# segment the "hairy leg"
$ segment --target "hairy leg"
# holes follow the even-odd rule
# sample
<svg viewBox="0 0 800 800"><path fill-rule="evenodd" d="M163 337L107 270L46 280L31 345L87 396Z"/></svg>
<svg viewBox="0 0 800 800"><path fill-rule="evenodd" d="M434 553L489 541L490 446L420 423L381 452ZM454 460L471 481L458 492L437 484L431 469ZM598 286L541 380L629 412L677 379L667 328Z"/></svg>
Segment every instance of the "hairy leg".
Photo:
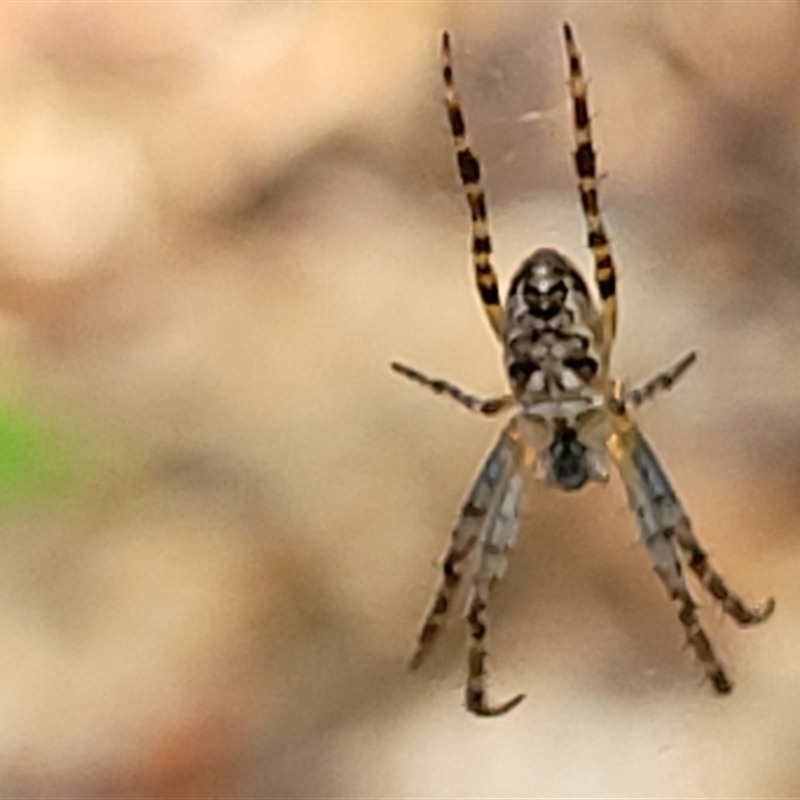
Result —
<svg viewBox="0 0 800 800"><path fill-rule="evenodd" d="M739 625L747 627L763 622L771 616L775 608L774 598L768 598L763 604L756 606L749 605L728 588L724 580L712 567L706 553L693 533L688 519L675 528L675 542L687 555L689 568L695 573L705 588L721 605L724 612L735 620Z"/></svg>
<svg viewBox="0 0 800 800"><path fill-rule="evenodd" d="M679 618L686 632L688 643L694 650L715 690L724 695L734 687L697 618L697 606L686 584L679 555L680 549L689 553L689 566L713 596L721 602L723 609L741 624L748 625L763 621L772 613L774 602L770 600L761 608L751 608L729 591L719 575L711 569L704 552L691 532L690 522L656 457L640 432L628 419L623 429L614 435L609 445L609 451L619 470L625 484L631 509L636 515L640 530L640 537L651 556L655 570L665 585L672 599L680 604Z"/></svg>
<svg viewBox="0 0 800 800"><path fill-rule="evenodd" d="M513 420L503 432L484 463L463 505L452 534L451 542L442 562L442 577L431 606L420 630L416 649L408 665L414 670L425 660L442 629L462 580L463 572L476 545L487 527L499 513L502 498L509 479L509 471L516 460L516 451L518 446L511 433Z"/></svg>
<svg viewBox="0 0 800 800"><path fill-rule="evenodd" d="M467 138L465 121L459 100L455 92L449 34L444 31L442 39L442 65L445 88L445 101L455 149L459 173L471 214L473 264L476 284L483 307L491 326L498 337L502 337L504 322L504 314L500 298L497 278L491 263L492 248L489 233L485 195L481 182L480 164L472 151Z"/></svg>
<svg viewBox="0 0 800 800"><path fill-rule="evenodd" d="M565 44L569 66L569 88L573 106L573 122L576 147L574 158L581 202L587 226L587 239L595 260L595 277L602 303L604 367L607 371L610 356L610 352L616 332L617 303L616 298L616 272L609 239L602 220L598 196L598 180L596 166L596 154L593 146L587 87L582 70L580 53L569 25L564 24Z"/></svg>
<svg viewBox="0 0 800 800"><path fill-rule="evenodd" d="M487 528L481 547L480 561L473 580L473 587L467 615L471 638L468 660L468 678L466 690L466 705L469 711L479 716L496 716L506 713L518 705L524 698L524 694L518 694L509 700L494 706L488 701L486 660L488 655L486 643L488 628L488 610L491 591L496 582L501 578L506 568L507 554L517 537L519 504L522 486L522 477L517 467L506 484L495 518Z"/></svg>
<svg viewBox="0 0 800 800"><path fill-rule="evenodd" d="M696 361L697 357L696 352L692 351L682 358L668 369L656 375L642 386L624 393L624 403L635 408L640 406L661 391L672 389L674 385Z"/></svg>
<svg viewBox="0 0 800 800"><path fill-rule="evenodd" d="M396 372L419 384L427 387L437 394L447 395L463 406L474 412L490 416L495 415L512 407L515 402L514 396L508 395L500 397L484 399L465 392L450 382L440 379L432 379L412 368L393 361L390 367Z"/></svg>

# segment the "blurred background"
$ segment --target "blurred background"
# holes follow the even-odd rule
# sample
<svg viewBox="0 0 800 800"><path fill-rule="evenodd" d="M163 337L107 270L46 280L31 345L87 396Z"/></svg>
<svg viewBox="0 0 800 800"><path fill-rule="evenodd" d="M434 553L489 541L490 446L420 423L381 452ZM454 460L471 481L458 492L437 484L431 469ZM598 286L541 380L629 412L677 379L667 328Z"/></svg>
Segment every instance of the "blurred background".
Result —
<svg viewBox="0 0 800 800"><path fill-rule="evenodd" d="M800 376L800 4L428 2L4 3L0 8L0 796L11 798L394 797L800 797ZM518 547L494 599L490 670L494 698L526 691L528 700L508 717L481 721L462 710L465 629L457 620L429 666L412 676L405 667L456 512L500 423L477 418L390 373L395 358L486 396L504 391L499 353L476 299L469 266L469 225L441 100L438 37L448 27L469 129L486 174L496 265L504 287L519 262L537 246L557 246L590 269L575 183L560 26L569 19L585 57L604 181L601 198L620 267L621 329L615 369L625 379L641 381L695 347L700 362L674 392L653 402L639 416L719 569L745 598L777 597L777 613L764 627L740 632L704 596L704 618L738 686L729 699L712 697L642 547L618 482L569 497L531 485Z"/></svg>

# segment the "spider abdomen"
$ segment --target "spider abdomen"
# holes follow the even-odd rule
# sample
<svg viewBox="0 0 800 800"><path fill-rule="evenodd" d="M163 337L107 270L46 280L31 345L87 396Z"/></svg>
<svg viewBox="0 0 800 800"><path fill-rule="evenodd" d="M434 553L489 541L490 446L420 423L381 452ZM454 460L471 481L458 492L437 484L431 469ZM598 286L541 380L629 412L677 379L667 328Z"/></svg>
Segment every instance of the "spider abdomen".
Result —
<svg viewBox="0 0 800 800"><path fill-rule="evenodd" d="M540 249L522 263L511 284L507 298L504 337L507 373L515 396L525 404L534 404L541 401L579 398L595 393L592 388L600 364L595 345L598 315L583 279L571 263L553 249Z"/></svg>

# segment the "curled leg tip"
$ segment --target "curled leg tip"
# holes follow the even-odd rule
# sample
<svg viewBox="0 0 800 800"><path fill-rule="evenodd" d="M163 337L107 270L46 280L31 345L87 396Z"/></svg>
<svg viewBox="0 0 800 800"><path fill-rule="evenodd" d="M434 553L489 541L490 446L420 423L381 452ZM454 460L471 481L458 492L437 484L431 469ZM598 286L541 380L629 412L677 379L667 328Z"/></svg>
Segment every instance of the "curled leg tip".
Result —
<svg viewBox="0 0 800 800"><path fill-rule="evenodd" d="M477 715L483 717L492 717L502 715L510 711L522 702L526 696L525 694L519 694L508 701L496 706L489 706L483 693L468 693L467 704L468 710Z"/></svg>
<svg viewBox="0 0 800 800"><path fill-rule="evenodd" d="M775 602L774 598L769 598L763 603L751 609L745 608L746 614L736 619L742 627L749 627L757 625L769 619L775 610Z"/></svg>
<svg viewBox="0 0 800 800"><path fill-rule="evenodd" d="M755 617L754 624L757 624L766 621L774 612L776 605L774 598L769 598L760 606L755 609Z"/></svg>

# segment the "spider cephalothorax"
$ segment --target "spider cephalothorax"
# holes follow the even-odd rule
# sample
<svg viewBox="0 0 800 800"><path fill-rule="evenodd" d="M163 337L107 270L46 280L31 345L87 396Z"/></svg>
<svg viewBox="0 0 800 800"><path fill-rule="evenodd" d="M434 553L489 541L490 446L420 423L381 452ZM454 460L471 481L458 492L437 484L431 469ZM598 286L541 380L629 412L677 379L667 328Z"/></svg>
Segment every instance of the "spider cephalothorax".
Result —
<svg viewBox="0 0 800 800"><path fill-rule="evenodd" d="M442 44L445 101L456 150L458 167L472 217L473 262L476 283L488 320L503 346L510 394L488 399L475 398L447 381L429 378L409 367L394 363L395 371L486 416L515 410L485 462L463 506L443 563L443 578L421 630L411 666L419 666L438 637L465 573L470 572L471 587L466 616L471 634L466 695L467 709L487 717L509 711L524 698L521 694L498 706L488 704L485 667L488 602L491 588L505 570L507 552L516 539L523 467L536 464L534 474L556 488L574 492L590 481L606 481L608 460L614 463L626 487L629 505L636 517L642 541L671 599L679 605L679 618L689 642L716 692L724 695L733 685L700 623L684 572L688 568L728 615L743 627L765 621L775 608L771 598L762 607L751 607L729 590L693 534L690 522L656 457L629 411L673 384L696 359L692 352L639 388L627 392L610 375L610 357L616 331L616 270L599 207L596 167L586 89L578 50L569 26L564 26L576 146L574 157L580 199L587 227L600 306L595 306L584 279L570 261L553 249L537 249L520 267L512 279L504 308L490 258L492 250L479 163L467 141L464 117L454 91L449 36L445 32Z"/></svg>

